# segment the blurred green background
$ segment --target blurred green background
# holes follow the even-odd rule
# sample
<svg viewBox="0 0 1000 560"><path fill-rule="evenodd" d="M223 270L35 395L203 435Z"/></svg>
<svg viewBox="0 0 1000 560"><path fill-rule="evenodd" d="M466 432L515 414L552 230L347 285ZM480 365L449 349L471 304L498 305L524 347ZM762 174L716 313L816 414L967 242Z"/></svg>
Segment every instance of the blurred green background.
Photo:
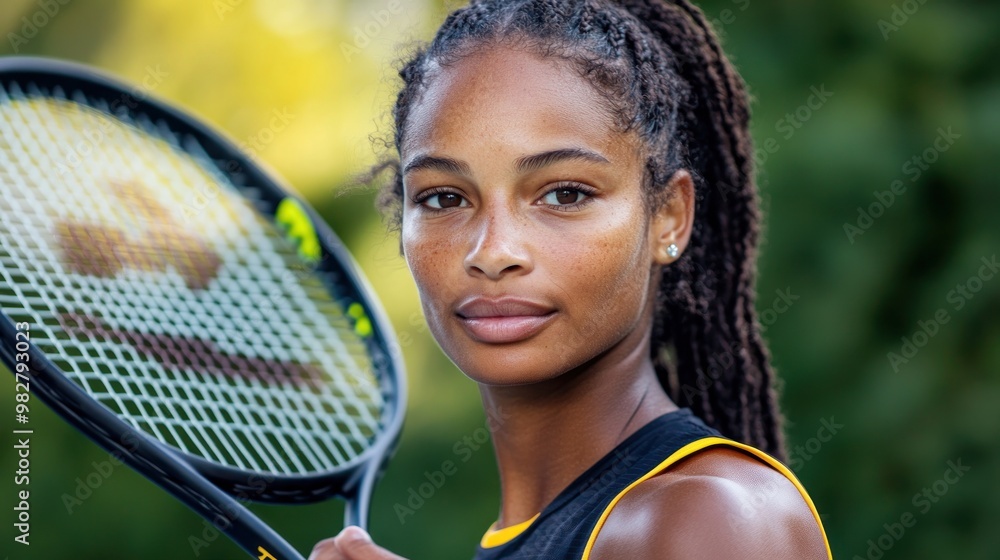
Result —
<svg viewBox="0 0 1000 560"><path fill-rule="evenodd" d="M815 500L837 558L1000 558L1000 322L1000 279L984 266L1000 248L1000 167L1000 2L942 0L803 2L796 0L702 0L751 90L766 233L760 261L759 308L781 383L793 468ZM447 361L428 334L410 275L373 207L373 192L348 188L350 176L374 162L381 140L391 134L390 110L397 83L392 64L413 41L427 40L455 2L432 0L4 0L0 6L0 54L46 55L84 62L129 79L154 84L152 94L185 107L220 128L273 168L316 206L356 256L386 307L405 348L411 391L401 447L374 495L372 532L377 542L410 559L466 559L499 508L496 470L488 443L464 458L455 447L486 425L475 386ZM126 467L106 464L109 456L39 405L32 409L31 546L13 543L13 444L0 447L0 554L18 559L243 558L223 536L195 553L187 538L204 534L206 523ZM302 551L341 528L340 502L298 507L258 506L257 511ZM394 508L447 459L458 463L458 471L413 513L401 519ZM66 503L82 480L97 472L101 484L79 503ZM0 382L0 407L13 407L13 380ZM267 131L275 111L287 117L282 129ZM955 465L968 467L960 478L946 472ZM12 416L0 421L6 433L16 426Z"/></svg>

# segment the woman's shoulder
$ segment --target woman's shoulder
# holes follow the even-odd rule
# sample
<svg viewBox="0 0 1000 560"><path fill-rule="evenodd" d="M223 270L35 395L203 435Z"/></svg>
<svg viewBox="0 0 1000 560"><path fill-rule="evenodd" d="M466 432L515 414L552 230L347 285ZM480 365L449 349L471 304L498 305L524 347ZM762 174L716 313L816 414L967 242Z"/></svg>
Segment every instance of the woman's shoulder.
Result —
<svg viewBox="0 0 1000 560"><path fill-rule="evenodd" d="M810 499L791 473L772 459L765 463L765 455L753 448L717 445L697 451L672 464L663 471L636 484L618 497L600 526L588 558L592 560L627 558L634 560L669 558L704 559L726 558L757 559L792 558L807 560L829 558L829 550L823 530Z"/></svg>

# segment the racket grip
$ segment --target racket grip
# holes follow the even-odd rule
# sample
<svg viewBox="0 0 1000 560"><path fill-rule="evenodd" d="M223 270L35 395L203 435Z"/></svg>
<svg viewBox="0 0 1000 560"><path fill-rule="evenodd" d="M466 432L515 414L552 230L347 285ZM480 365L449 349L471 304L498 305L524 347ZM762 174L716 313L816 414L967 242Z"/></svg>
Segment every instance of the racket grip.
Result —
<svg viewBox="0 0 1000 560"><path fill-rule="evenodd" d="M379 466L378 462L374 462L368 467L359 484L355 494L347 500L344 517L344 527L354 525L359 527L367 532L371 499L375 481L379 473Z"/></svg>

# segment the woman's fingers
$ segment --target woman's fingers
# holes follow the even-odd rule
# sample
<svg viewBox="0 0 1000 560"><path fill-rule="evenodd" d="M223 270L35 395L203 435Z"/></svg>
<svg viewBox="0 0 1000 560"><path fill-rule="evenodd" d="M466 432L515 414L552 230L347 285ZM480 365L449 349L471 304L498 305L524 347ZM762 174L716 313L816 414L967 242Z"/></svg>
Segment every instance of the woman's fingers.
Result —
<svg viewBox="0 0 1000 560"><path fill-rule="evenodd" d="M406 560L401 557L390 552L373 543L369 535L359 527L351 526L346 528L335 537L320 541L314 548L308 560Z"/></svg>
<svg viewBox="0 0 1000 560"><path fill-rule="evenodd" d="M372 542L371 537L363 530L355 526L351 526L344 529L335 539L346 560L406 560L401 557L388 551Z"/></svg>
<svg viewBox="0 0 1000 560"><path fill-rule="evenodd" d="M309 560L341 560L344 558L339 552L336 543L336 537L332 537L318 542L314 547L308 559Z"/></svg>

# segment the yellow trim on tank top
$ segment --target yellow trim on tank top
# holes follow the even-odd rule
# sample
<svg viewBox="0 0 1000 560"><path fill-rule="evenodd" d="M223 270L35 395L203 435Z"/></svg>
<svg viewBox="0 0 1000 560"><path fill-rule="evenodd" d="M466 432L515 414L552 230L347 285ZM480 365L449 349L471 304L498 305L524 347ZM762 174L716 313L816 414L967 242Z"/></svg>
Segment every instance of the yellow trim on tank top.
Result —
<svg viewBox="0 0 1000 560"><path fill-rule="evenodd" d="M602 513L590 535L581 560L588 560L598 533L603 526L612 509L623 496L633 488L642 482L652 477L679 460L695 452L714 445L728 445L751 453L780 472L793 483L807 503L820 529L826 550L828 559L832 560L832 554L827 537L817 510L813 502L804 488L792 472L783 464L766 453L754 447L728 439L710 436L692 442L684 446L672 454L665 460L621 491L609 504Z"/></svg>
<svg viewBox="0 0 1000 560"><path fill-rule="evenodd" d="M495 529L496 522L492 523L481 539L480 545L484 548L490 548L502 545L513 539L525 531L539 516L540 512L529 519L523 522L500 529Z"/></svg>

